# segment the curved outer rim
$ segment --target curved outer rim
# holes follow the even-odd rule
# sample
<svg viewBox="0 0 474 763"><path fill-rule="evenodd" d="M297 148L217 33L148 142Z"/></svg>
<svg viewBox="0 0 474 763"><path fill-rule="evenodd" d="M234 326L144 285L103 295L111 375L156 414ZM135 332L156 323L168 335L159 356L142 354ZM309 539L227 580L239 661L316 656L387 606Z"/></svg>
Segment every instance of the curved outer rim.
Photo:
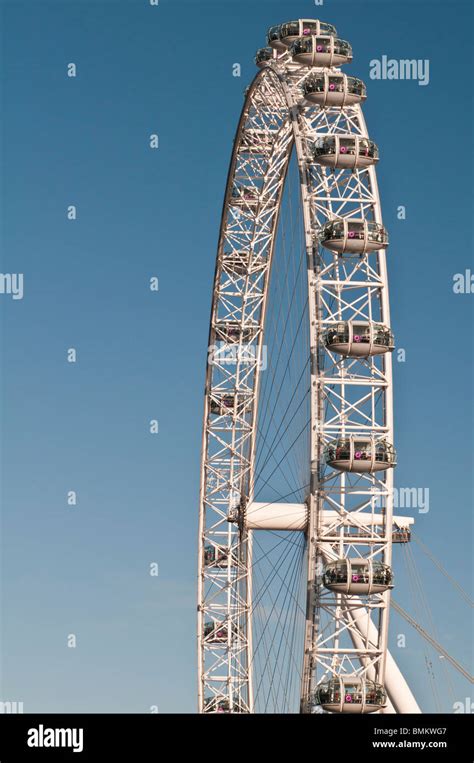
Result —
<svg viewBox="0 0 474 763"><path fill-rule="evenodd" d="M207 423L209 416L209 395L212 367L208 361L206 371L206 378L201 459L200 506L199 521L198 600L198 629L197 636L198 658L198 701L199 711L203 712L204 698L204 665L203 630L204 570L203 557L205 521L205 503L204 498L206 478ZM217 291L221 267L224 233L234 178L237 158L243 129L253 94L264 77L270 76L278 82L278 75L269 67L265 66L259 71L248 89L236 132L228 174L221 218L218 250L215 271L208 346L212 345L213 325L217 309ZM248 672L248 710L253 713L253 701L251 673L252 658L251 643L251 617L247 623L248 646L246 659ZM267 284L269 278L280 209L280 198L279 199L268 256L269 262ZM260 357L263 340L263 331L268 291L268 287L264 293L262 313L259 326L260 330L257 357ZM257 369L253 394L253 428L257 419L258 394L260 374ZM292 140L288 145L288 155L285 163L283 180L280 190L280 197L282 193L292 147ZM247 568L251 568L251 534L245 561ZM252 465L256 438L252 437L251 450L251 460ZM247 592L247 607L251 608L251 586ZM252 483L252 474L249 481Z"/></svg>

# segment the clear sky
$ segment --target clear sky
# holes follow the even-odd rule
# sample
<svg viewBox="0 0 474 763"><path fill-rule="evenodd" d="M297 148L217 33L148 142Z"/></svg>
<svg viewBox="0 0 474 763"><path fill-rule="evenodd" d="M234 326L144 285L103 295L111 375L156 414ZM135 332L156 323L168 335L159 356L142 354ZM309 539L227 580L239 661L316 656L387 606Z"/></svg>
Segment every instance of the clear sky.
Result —
<svg viewBox="0 0 474 763"><path fill-rule="evenodd" d="M163 0L154 8L145 0L72 1L2 1L2 133L1 272L25 274L23 300L0 293L2 394L1 403L2 482L1 487L2 622L0 700L23 701L25 711L106 712L195 711L195 629L198 487L205 360L214 260L227 166L245 88L255 74L253 59L269 25L298 17L319 17L336 25L341 36L353 45L354 61L345 71L363 78L369 88L364 114L382 156L378 172L385 222L391 237L389 268L393 325L398 346L406 350L406 362L395 362L397 485L429 489L429 512L417 514L417 533L464 588L472 581L472 294L453 293L453 275L472 268L472 114L470 108L472 26L470 3L327 0L319 7L310 1L194 2ZM467 667L470 663L471 626L466 606L432 566L419 562L440 642ZM425 710L436 710L422 646L408 626L394 616L392 647ZM383 57L429 59L429 82L369 79L370 60ZM452 689L432 654L444 711L469 694L469 687L452 673ZM397 602L416 615L399 549ZM399 649L393 638L405 632L408 646ZM67 220L67 206L77 205L77 220ZM77 363L67 363L67 348L77 349ZM159 434L149 434L150 419L159 419ZM152 276L159 277L159 293L149 291ZM148 146L151 133L159 135L159 149ZM77 506L66 503L70 490L77 491ZM77 77L67 77L67 64L76 63ZM406 220L396 219L399 205L406 206ZM159 563L159 577L148 574L153 562ZM68 648L69 634L76 634L76 649ZM241 63L241 77L233 77L234 63Z"/></svg>

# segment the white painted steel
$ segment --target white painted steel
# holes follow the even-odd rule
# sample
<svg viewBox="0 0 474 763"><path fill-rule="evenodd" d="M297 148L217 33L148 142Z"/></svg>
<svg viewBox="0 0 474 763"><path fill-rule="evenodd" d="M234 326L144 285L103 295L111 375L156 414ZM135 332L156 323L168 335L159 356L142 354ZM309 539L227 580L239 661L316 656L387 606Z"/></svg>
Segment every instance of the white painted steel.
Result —
<svg viewBox="0 0 474 763"><path fill-rule="evenodd" d="M360 168L331 168L315 161L312 148L317 139L329 136L356 138L358 148L369 137L360 104L323 108L303 101L301 84L311 69L295 64L287 51L265 63L248 89L233 148L222 215L212 304L209 346L214 347L222 324L239 324L254 351L251 360L236 355L233 364L223 362L217 351L209 359L206 376L199 527L198 649L199 711L253 713L251 537L256 527L284 529L286 507L267 509L253 501L257 411L268 288L279 211L286 174L293 146L298 162L307 255L311 366L311 486L303 512L302 505L291 504L290 517L307 532L307 596L300 712L314 712L312 699L318 682L353 674L391 685L390 697L398 713L414 706L413 696L403 687L398 693L393 685L400 677L387 651L390 591L372 595L364 616L355 613L348 597L325 590L321 582L322 559L359 556L391 565L393 484L393 471L348 475L325 465L322 455L327 443L348 435L383 438L394 444L391 353L359 358L340 357L325 347L322 338L326 327L339 321L379 322L391 328L385 249L347 258L322 248L317 235L327 220L354 218L383 223L374 164ZM219 647L206 641L203 626L208 619L225 622L232 637ZM214 567L204 564L204 547L210 543L224 544L229 550L229 564ZM369 528L371 538L347 537L347 526ZM412 521L396 518L396 523L406 527Z"/></svg>
<svg viewBox="0 0 474 763"><path fill-rule="evenodd" d="M281 530L290 531L298 530L302 531L306 530L308 519L308 506L304 504L274 503L263 503L253 502L247 506L245 513L245 524L247 529L260 530L270 530L277 531Z"/></svg>

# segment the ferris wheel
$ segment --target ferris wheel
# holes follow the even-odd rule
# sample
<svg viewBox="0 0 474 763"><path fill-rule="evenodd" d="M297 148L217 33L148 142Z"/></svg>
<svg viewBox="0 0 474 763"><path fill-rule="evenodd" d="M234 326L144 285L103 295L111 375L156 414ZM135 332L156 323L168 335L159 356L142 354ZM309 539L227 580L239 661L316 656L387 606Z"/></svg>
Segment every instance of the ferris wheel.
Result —
<svg viewBox="0 0 474 763"><path fill-rule="evenodd" d="M352 49L331 24L312 19L300 19L269 28L267 46L256 53L258 72L247 92L233 147L222 214L211 312L203 431L199 539L198 627L199 711L205 713L302 712L368 713L373 712L421 712L406 682L388 650L390 594L394 586L392 543L409 541L412 519L393 516L393 470L395 466L392 393L392 350L386 256L389 239L383 223L375 169L380 152L368 133L360 105L367 98L364 82L339 68L352 60Z"/></svg>

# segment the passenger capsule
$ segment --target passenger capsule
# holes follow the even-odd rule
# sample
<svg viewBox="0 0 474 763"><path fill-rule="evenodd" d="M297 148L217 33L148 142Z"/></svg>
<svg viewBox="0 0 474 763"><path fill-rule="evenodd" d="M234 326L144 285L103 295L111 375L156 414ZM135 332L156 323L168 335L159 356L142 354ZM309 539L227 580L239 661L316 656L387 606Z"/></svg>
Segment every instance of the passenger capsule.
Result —
<svg viewBox="0 0 474 763"><path fill-rule="evenodd" d="M358 255L376 251L386 248L389 243L388 234L383 224L360 218L345 218L330 220L321 227L319 234L319 239L323 247L339 254Z"/></svg>
<svg viewBox="0 0 474 763"><path fill-rule="evenodd" d="M220 698L216 696L211 697L204 698L204 713L230 713L230 702L226 699Z"/></svg>
<svg viewBox="0 0 474 763"><path fill-rule="evenodd" d="M382 592L393 587L393 577L390 567L377 560L360 558L344 558L327 563L323 576L323 585L331 591L348 595L368 595Z"/></svg>
<svg viewBox="0 0 474 763"><path fill-rule="evenodd" d="M271 132L262 130L250 130L248 129L243 132L238 150L240 154L257 154L268 155L272 151L274 136Z"/></svg>
<svg viewBox="0 0 474 763"><path fill-rule="evenodd" d="M223 644L228 642L228 636L229 632L228 623L213 621L209 621L204 624L204 639L206 643ZM237 629L235 626L232 630L232 634L237 634Z"/></svg>
<svg viewBox="0 0 474 763"><path fill-rule="evenodd" d="M230 205L238 207L253 207L259 204L260 197L260 192L258 188L254 186L249 186L234 184L231 192Z"/></svg>
<svg viewBox="0 0 474 763"><path fill-rule="evenodd" d="M333 468L341 471L361 473L370 473L394 467L396 463L396 453L393 446L383 439L378 439L374 436L370 437L355 435L351 435L334 441L326 445L325 454L326 463Z"/></svg>
<svg viewBox="0 0 474 763"><path fill-rule="evenodd" d="M332 352L349 357L367 357L391 352L394 348L394 339L392 331L381 323L354 321L347 321L328 325L321 336L325 347Z"/></svg>
<svg viewBox="0 0 474 763"><path fill-rule="evenodd" d="M215 713L219 714L238 713L248 712L242 709L241 710L238 702L234 703L231 711L231 705L229 699L217 696L208 697L204 699L204 713Z"/></svg>
<svg viewBox="0 0 474 763"><path fill-rule="evenodd" d="M234 413L236 399L236 395L233 393L214 393L210 401L210 411L212 414L223 415L229 415Z"/></svg>
<svg viewBox="0 0 474 763"><path fill-rule="evenodd" d="M281 25L274 25L268 29L267 36L267 41L269 46L274 49L280 52L286 50L286 46L281 42L280 37L280 31Z"/></svg>
<svg viewBox="0 0 474 763"><path fill-rule="evenodd" d="M228 547L216 544L207 544L204 549L204 565L207 567L226 568L230 566L234 566L234 560L233 556L230 552Z"/></svg>
<svg viewBox="0 0 474 763"><path fill-rule="evenodd" d="M399 528L393 529L392 534L392 543L407 543L411 541L411 531L408 527L406 528Z"/></svg>
<svg viewBox="0 0 474 763"><path fill-rule="evenodd" d="M314 703L326 711L336 713L364 714L375 712L386 706L387 702L386 693L383 686L371 680L357 676L348 676L344 675L324 682L317 687L314 697Z"/></svg>
<svg viewBox="0 0 474 763"><path fill-rule="evenodd" d="M251 342L255 334L255 327L242 327L240 323L236 322L228 321L216 324L215 332L217 341L218 339L228 344L243 343L247 343Z"/></svg>
<svg viewBox="0 0 474 763"><path fill-rule="evenodd" d="M251 410L253 398L249 389L241 390L237 393L232 391L224 392L211 390L211 397L209 406L211 414L216 414L220 416L231 416L246 417Z"/></svg>
<svg viewBox="0 0 474 763"><path fill-rule="evenodd" d="M257 50L255 57L255 63L258 68L262 68L270 61L276 59L278 54L275 48L269 47L264 47Z"/></svg>
<svg viewBox="0 0 474 763"><path fill-rule="evenodd" d="M332 35L326 36L314 36L300 37L291 44L289 51L293 61L307 66L326 67L339 66L351 62L353 57L351 45L347 42L337 38Z"/></svg>
<svg viewBox="0 0 474 763"><path fill-rule="evenodd" d="M375 143L369 139L358 136L349 136L330 135L320 138L314 143L313 154L314 161L320 164L334 168L353 169L361 169L366 168L376 163L379 158L379 154L378 149Z"/></svg>
<svg viewBox="0 0 474 763"><path fill-rule="evenodd" d="M360 103L366 99L366 87L362 80L341 72L325 71L315 73L311 73L303 83L303 91L305 100L311 103L317 104L323 107L342 107Z"/></svg>
<svg viewBox="0 0 474 763"><path fill-rule="evenodd" d="M247 275L251 272L256 272L262 269L267 264L267 260L260 255L247 251L239 251L230 253L224 252L222 259L222 268L229 274L236 276L243 277Z"/></svg>
<svg viewBox="0 0 474 763"><path fill-rule="evenodd" d="M284 51L294 41L300 37L305 37L313 35L337 35L336 27L328 23L313 19L300 19L294 21L286 22L279 25L273 26L268 30L267 38L268 45L277 50Z"/></svg>

